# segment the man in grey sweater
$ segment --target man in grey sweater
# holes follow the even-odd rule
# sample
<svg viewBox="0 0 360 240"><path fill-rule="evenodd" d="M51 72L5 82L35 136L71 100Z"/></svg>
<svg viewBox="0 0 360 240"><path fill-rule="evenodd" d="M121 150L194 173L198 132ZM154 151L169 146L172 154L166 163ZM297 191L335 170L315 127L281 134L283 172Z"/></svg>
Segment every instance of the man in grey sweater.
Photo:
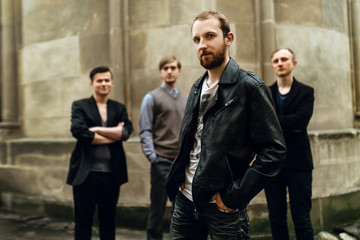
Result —
<svg viewBox="0 0 360 240"><path fill-rule="evenodd" d="M166 175L172 162L178 154L178 137L182 120L184 115L187 97L176 88L176 82L181 73L181 63L173 56L165 56L160 60L159 67L159 73L162 80L161 86L146 94L142 102L141 108L140 127L140 134L142 149L146 157L151 163L151 202L147 225L147 240L161 240L163 231L162 227L163 223L163 217L166 206L167 198L167 193L165 189Z"/></svg>

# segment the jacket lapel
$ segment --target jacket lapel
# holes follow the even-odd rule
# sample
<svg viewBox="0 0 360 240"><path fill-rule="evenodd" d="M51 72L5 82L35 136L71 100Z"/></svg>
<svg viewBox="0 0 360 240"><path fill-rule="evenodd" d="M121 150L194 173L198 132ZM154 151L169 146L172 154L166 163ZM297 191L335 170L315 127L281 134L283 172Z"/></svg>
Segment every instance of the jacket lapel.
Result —
<svg viewBox="0 0 360 240"><path fill-rule="evenodd" d="M239 67L235 61L231 58L230 59L221 76L219 80L219 84L229 84L233 83L237 81L237 79L235 75L237 72L239 68Z"/></svg>
<svg viewBox="0 0 360 240"><path fill-rule="evenodd" d="M271 92L272 92L272 96L275 106L277 106L277 92L278 86L276 81L274 84L270 86Z"/></svg>
<svg viewBox="0 0 360 240"><path fill-rule="evenodd" d="M218 83L220 88L221 84L231 84L237 81L237 78L233 75L235 75L239 68L236 62L235 62L231 57L221 76ZM196 89L194 92L195 96L196 95L193 99L192 105L192 109L198 113L198 109L202 87L203 82L208 75L207 70L203 75L203 76L198 79L193 85ZM206 116L206 113L211 107L215 105L218 99L218 97L219 87L218 89L208 105L208 108L206 109L205 114Z"/></svg>
<svg viewBox="0 0 360 240"><path fill-rule="evenodd" d="M236 62L231 58L230 59L221 76L218 83L219 87L215 93L213 97L210 101L206 110L205 113L211 108L215 105L218 100L219 90L220 86L226 84L231 84L237 81L236 75L237 71L239 68Z"/></svg>
<svg viewBox="0 0 360 240"><path fill-rule="evenodd" d="M293 78L293 82L289 93L284 102L283 108L286 109L289 105L294 100L297 95L298 91L298 83L295 78Z"/></svg>
<svg viewBox="0 0 360 240"><path fill-rule="evenodd" d="M295 78L293 78L293 82L290 90L283 104L283 110L285 110L289 105L294 100L297 95L298 91L298 83ZM276 107L277 105L277 101L278 85L276 81L270 88L271 89L273 100Z"/></svg>
<svg viewBox="0 0 360 240"><path fill-rule="evenodd" d="M95 126L99 126L103 125L101 123L101 117L95 100L93 96L89 98L89 107L93 117L94 117L95 122L94 123Z"/></svg>
<svg viewBox="0 0 360 240"><path fill-rule="evenodd" d="M110 100L108 100L107 105L107 126L112 127L110 126L115 126L119 123L115 122L114 123L115 119L116 121L114 108L113 106L113 102Z"/></svg>

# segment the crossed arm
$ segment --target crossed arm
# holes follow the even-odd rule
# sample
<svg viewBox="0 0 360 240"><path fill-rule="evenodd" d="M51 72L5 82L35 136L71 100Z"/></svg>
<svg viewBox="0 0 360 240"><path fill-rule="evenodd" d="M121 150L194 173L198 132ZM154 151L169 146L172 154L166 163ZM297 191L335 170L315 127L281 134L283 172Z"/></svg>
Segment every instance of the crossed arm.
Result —
<svg viewBox="0 0 360 240"><path fill-rule="evenodd" d="M119 122L117 126L113 127L103 127L97 126L89 128L89 131L91 131L95 133L92 143L93 144L108 144L116 142L121 140L123 127L124 126L124 122Z"/></svg>

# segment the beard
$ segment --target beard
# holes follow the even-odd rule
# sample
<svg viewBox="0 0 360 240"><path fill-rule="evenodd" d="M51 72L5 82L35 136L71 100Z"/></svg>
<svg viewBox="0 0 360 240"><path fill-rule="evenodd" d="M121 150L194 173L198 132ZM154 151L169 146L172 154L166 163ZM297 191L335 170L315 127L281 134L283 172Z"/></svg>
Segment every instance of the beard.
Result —
<svg viewBox="0 0 360 240"><path fill-rule="evenodd" d="M205 67L204 68L209 70L218 67L224 62L225 58L225 50L226 48L225 43L223 47L218 53L212 53L212 58L208 57L208 58L203 59L201 55L200 56L199 58L201 66Z"/></svg>

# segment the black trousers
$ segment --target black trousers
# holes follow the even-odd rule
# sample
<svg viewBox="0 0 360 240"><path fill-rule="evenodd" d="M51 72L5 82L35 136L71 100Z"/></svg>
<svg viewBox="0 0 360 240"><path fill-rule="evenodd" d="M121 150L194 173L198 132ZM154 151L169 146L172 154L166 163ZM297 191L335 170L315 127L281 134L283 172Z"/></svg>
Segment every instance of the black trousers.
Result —
<svg viewBox="0 0 360 240"><path fill-rule="evenodd" d="M286 169L282 169L281 173L266 185L265 190L273 239L276 240L289 240L289 235L287 223L287 189L289 194L289 199L291 214L295 229L296 235L296 239L303 240L312 240L314 239L312 226L310 216L312 189L312 171L294 171Z"/></svg>
<svg viewBox="0 0 360 240"><path fill-rule="evenodd" d="M116 225L115 223L116 207L119 195L120 187L112 182L111 174L109 173L91 172L88 176L84 183L79 186L73 186L74 208L75 234L75 240L91 240L92 233L93 217L97 206L100 240L115 240L115 233Z"/></svg>
<svg viewBox="0 0 360 240"><path fill-rule="evenodd" d="M158 156L155 161L151 165L151 189L150 198L151 202L149 212L147 224L147 240L161 240L163 236L163 216L166 208L167 198L167 193L165 188L166 180L166 175L172 162L168 159Z"/></svg>

